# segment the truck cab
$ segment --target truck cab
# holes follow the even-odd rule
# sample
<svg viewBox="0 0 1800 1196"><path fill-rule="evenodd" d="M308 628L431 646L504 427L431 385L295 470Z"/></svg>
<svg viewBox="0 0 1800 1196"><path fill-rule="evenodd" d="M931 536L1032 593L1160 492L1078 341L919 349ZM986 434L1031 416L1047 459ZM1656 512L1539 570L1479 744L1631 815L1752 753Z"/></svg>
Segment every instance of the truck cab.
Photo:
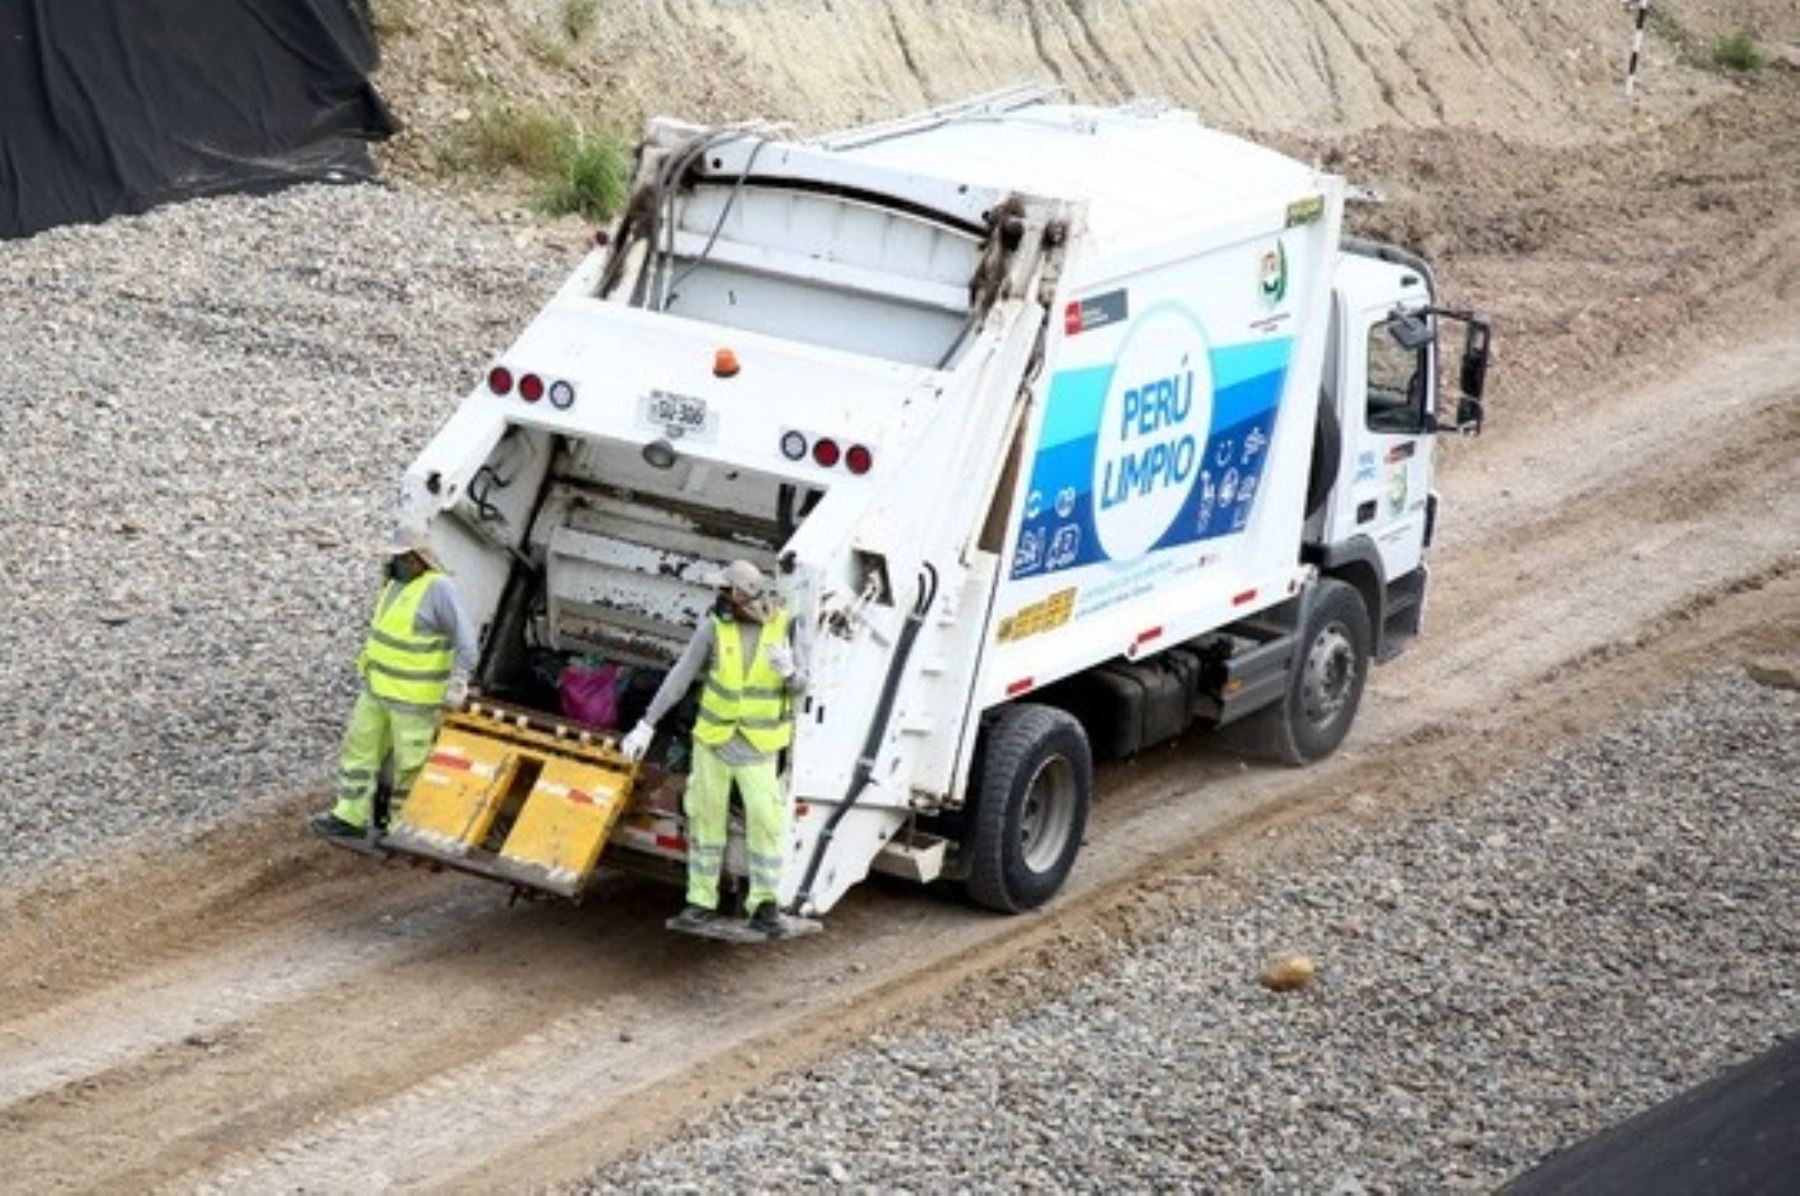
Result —
<svg viewBox="0 0 1800 1196"><path fill-rule="evenodd" d="M1425 557L1435 534L1439 499L1433 487L1437 435L1446 431L1473 435L1480 431L1488 345L1488 325L1473 314L1439 308L1432 271L1422 259L1397 247L1346 238L1334 281L1317 453L1333 453L1324 500L1309 515L1305 551L1329 573L1356 583L1369 609L1378 659L1393 659L1420 630L1429 578ZM1467 325L1460 376L1465 388L1451 417L1441 411L1439 330L1448 321Z"/></svg>

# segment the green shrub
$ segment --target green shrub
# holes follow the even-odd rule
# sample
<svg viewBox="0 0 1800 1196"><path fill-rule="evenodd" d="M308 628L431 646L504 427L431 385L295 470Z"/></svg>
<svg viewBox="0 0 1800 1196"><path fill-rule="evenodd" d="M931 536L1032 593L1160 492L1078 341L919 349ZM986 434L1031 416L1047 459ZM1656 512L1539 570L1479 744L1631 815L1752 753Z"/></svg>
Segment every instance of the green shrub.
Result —
<svg viewBox="0 0 1800 1196"><path fill-rule="evenodd" d="M559 173L573 155L581 138L574 121L536 109L521 109L504 102L494 102L478 110L472 129L472 150L475 164L486 168L513 167L539 178Z"/></svg>
<svg viewBox="0 0 1800 1196"><path fill-rule="evenodd" d="M1768 64L1768 58L1758 45L1754 36L1747 30L1722 36L1714 43L1711 56L1714 65L1723 69L1743 72L1759 70Z"/></svg>
<svg viewBox="0 0 1800 1196"><path fill-rule="evenodd" d="M515 170L529 176L536 184L540 206L552 215L578 213L591 220L607 220L623 207L629 184L630 158L628 148L614 136L590 131L574 120L539 107L522 106L494 99L478 109L468 130L439 150L438 161L444 168L455 172Z"/></svg>
<svg viewBox="0 0 1800 1196"><path fill-rule="evenodd" d="M618 141L604 134L584 134L578 138L568 158L557 173L547 181L541 197L542 207L552 215L577 213L590 220L606 220L619 210L625 201L629 180L628 154Z"/></svg>
<svg viewBox="0 0 1800 1196"><path fill-rule="evenodd" d="M594 26L597 18L598 0L564 0L563 17L564 29L571 41L581 41Z"/></svg>

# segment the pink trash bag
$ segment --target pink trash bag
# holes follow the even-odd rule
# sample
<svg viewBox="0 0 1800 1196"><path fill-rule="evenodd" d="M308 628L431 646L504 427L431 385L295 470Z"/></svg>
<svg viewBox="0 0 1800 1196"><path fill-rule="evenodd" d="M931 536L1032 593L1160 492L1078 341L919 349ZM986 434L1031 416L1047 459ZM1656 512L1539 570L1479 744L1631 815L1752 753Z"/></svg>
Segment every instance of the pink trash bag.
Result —
<svg viewBox="0 0 1800 1196"><path fill-rule="evenodd" d="M616 729L618 721L618 703L617 696L620 667L614 662L592 664L577 660L566 665L559 677L559 696L562 712L566 717L587 725L603 729Z"/></svg>

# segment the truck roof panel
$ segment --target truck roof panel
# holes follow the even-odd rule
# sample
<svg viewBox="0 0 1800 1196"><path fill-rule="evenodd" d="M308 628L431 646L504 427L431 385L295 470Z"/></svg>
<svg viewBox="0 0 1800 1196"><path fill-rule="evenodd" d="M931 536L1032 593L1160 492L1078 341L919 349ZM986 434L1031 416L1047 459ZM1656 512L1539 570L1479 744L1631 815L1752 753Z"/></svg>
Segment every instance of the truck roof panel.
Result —
<svg viewBox="0 0 1800 1196"><path fill-rule="evenodd" d="M1188 111L1041 105L1002 114L964 117L840 151L845 158L905 173L1087 204L1089 232L1102 242L1130 241L1147 228L1165 235L1173 227L1207 224L1260 202L1285 203L1298 192L1317 185L1315 172L1302 162L1203 125Z"/></svg>

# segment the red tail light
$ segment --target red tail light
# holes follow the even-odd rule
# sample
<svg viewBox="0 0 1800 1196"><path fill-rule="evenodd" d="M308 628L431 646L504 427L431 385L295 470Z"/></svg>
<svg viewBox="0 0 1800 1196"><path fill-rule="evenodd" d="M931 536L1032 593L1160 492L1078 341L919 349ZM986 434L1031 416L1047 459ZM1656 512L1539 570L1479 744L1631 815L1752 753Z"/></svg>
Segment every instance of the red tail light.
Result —
<svg viewBox="0 0 1800 1196"><path fill-rule="evenodd" d="M835 440L822 437L815 441L813 447L813 457L818 465L830 468L836 465L840 458L840 448Z"/></svg>
<svg viewBox="0 0 1800 1196"><path fill-rule="evenodd" d="M529 402L537 402L542 398L545 392L545 385L542 379L537 375L528 373L519 380L518 387L520 397Z"/></svg>
<svg viewBox="0 0 1800 1196"><path fill-rule="evenodd" d="M872 451L861 445L852 445L845 454L845 464L851 473L859 476L867 473L872 466Z"/></svg>
<svg viewBox="0 0 1800 1196"><path fill-rule="evenodd" d="M1078 334L1083 330L1083 315L1080 301L1072 301L1065 307L1064 319L1065 334L1071 336Z"/></svg>
<svg viewBox="0 0 1800 1196"><path fill-rule="evenodd" d="M514 382L512 374L505 366L494 366L487 375L487 384L492 393L503 396L511 392Z"/></svg>

